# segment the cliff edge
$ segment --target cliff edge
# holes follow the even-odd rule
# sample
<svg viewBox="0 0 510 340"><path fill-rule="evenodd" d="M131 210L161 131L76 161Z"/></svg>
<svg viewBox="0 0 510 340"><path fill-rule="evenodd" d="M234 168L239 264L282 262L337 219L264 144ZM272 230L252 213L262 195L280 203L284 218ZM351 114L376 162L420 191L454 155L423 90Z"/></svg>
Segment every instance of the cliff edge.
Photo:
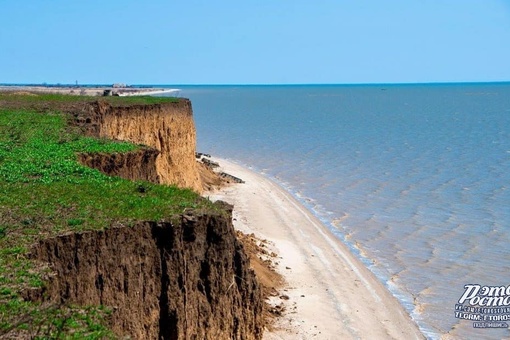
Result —
<svg viewBox="0 0 510 340"><path fill-rule="evenodd" d="M30 256L37 261L49 264L53 271L44 290L31 292L33 298L56 304L101 305L113 308L110 324L115 333L121 337L127 336L136 339L260 339L262 335L262 301L261 292L242 246L236 238L229 214L214 214L188 213L178 217L172 222L140 222L131 227L115 227L102 231L92 231L65 235L43 240L33 247Z"/></svg>
<svg viewBox="0 0 510 340"><path fill-rule="evenodd" d="M172 184L184 188L190 188L198 193L202 192L204 184L203 185L195 157L196 147L196 132L193 117L191 103L188 99L181 99L175 102L141 105L113 105L106 101L98 101L87 105L79 110L74 111L76 124L82 127L87 134L97 137L126 141L147 146L158 151L155 164L159 184Z"/></svg>
<svg viewBox="0 0 510 340"><path fill-rule="evenodd" d="M114 337L140 339L260 339L264 328L262 291L242 244L238 240L232 224L232 207L225 203L212 203L198 195L203 185L195 157L196 135L189 99L158 102L154 99L136 99L136 103L114 98L98 101L74 97L4 95L0 94L0 191L7 193L0 198L0 338L13 339L82 336L102 338L113 332ZM105 139L129 141L141 145L137 147L110 142ZM82 135L104 138L99 141ZM81 133L72 133L77 125ZM98 169L108 177L87 167Z"/></svg>

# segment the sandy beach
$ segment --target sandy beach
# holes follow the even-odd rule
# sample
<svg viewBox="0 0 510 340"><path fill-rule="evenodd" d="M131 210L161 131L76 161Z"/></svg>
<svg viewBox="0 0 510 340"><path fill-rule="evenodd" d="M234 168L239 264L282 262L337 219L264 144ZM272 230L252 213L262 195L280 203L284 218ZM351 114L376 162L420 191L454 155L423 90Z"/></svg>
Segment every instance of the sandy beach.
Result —
<svg viewBox="0 0 510 340"><path fill-rule="evenodd" d="M245 233L254 233L256 237L268 241L266 247L277 254L276 269L285 279L284 287L280 289L280 295L272 298L271 303L285 305L285 311L276 323L274 329L265 333L265 339L423 339L424 337L414 322L399 303L366 267L355 257L351 254L347 247L322 225L319 220L310 213L288 193L269 179L250 170L223 159L212 159L220 163L221 170L244 180L244 184L233 184L214 192L205 193L212 200L223 200L234 205L234 227Z"/></svg>
<svg viewBox="0 0 510 340"><path fill-rule="evenodd" d="M116 88L109 86L96 87L84 86L56 86L52 87L42 86L0 86L0 91L16 93L22 92L23 93L27 92L37 94L61 94L72 95L95 96L103 96L107 90L109 95L128 96L146 96L150 95L173 94L175 95L179 93L179 89L145 87L146 88L134 87L124 87Z"/></svg>

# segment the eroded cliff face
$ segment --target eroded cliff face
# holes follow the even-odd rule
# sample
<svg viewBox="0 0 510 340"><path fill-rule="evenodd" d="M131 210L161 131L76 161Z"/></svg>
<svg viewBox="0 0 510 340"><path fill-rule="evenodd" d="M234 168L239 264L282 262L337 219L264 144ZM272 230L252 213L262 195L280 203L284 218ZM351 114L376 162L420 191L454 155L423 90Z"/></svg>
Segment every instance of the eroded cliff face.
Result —
<svg viewBox="0 0 510 340"><path fill-rule="evenodd" d="M41 240L31 248L29 257L43 268L49 265L50 270L44 278L46 282L43 288L26 290L22 294L25 299L52 303L56 307L63 305L104 305L112 310L110 326L120 338L149 339L261 339L263 329L263 300L261 290L242 246L236 237L232 222L232 206L218 202L216 207L207 212L187 212L179 216L167 216L164 221L141 221L129 226L119 225L108 227L104 230L71 233ZM74 123L89 135L129 141L147 146L136 151L123 154L78 154L80 162L109 174L133 180L142 180L191 188L200 193L204 182L214 183L217 178L206 172L198 170L195 158L196 136L190 100L182 99L175 103L116 106L107 102L39 103L32 108L43 112L57 110L69 113Z"/></svg>
<svg viewBox="0 0 510 340"><path fill-rule="evenodd" d="M74 112L76 123L83 128L89 134L94 136L126 141L144 145L156 149L159 153L156 159L156 170L161 184L174 184L183 188L190 188L198 192L202 192L203 186L195 158L196 146L196 132L193 117L191 103L188 99L179 99L179 102L147 105L113 106L106 102L100 101L90 105L84 110Z"/></svg>
<svg viewBox="0 0 510 340"><path fill-rule="evenodd" d="M107 154L105 153L82 153L78 155L78 160L83 164L87 166L98 170L110 176L117 176L134 181L141 180L156 183L160 183L159 175L156 166L156 161L159 153L156 149L148 148L142 148L134 152Z"/></svg>
<svg viewBox="0 0 510 340"><path fill-rule="evenodd" d="M231 221L231 211L227 206L227 214L188 214L176 218L174 222L141 222L132 227L116 227L101 231L94 231L65 235L40 241L31 251L32 258L48 263L54 272L44 292L32 292L33 296L43 297L57 303L69 303L83 305L104 305L113 308L112 321L113 330L120 336L127 336L137 339L260 339L262 335L262 299L261 292L242 246L236 238Z"/></svg>

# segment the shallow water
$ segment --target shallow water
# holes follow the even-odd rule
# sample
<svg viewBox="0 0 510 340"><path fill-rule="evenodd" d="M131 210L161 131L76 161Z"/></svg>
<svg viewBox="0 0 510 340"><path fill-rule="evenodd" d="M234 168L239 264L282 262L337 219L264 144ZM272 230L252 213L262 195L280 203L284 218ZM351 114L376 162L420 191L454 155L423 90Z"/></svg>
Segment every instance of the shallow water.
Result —
<svg viewBox="0 0 510 340"><path fill-rule="evenodd" d="M471 321L455 319L453 310L467 283L507 286L510 280L510 84L403 85L337 86L181 86L181 96L192 100L198 137L198 150L249 165L275 179L297 197L361 258L401 301L428 337L437 338L446 334L464 339L510 337L508 329L474 329Z"/></svg>

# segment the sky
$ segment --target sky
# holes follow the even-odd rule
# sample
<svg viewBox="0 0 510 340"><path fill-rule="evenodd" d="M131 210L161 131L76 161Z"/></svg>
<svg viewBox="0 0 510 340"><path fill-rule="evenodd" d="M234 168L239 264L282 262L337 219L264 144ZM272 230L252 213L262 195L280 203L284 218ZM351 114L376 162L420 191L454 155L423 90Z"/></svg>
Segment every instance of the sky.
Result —
<svg viewBox="0 0 510 340"><path fill-rule="evenodd" d="M125 83L130 84L323 84L473 82L510 81L510 0L245 0L241 1L225 0L210 1L202 0L173 1L163 0L100 0L0 0L0 83L97 84Z"/></svg>

